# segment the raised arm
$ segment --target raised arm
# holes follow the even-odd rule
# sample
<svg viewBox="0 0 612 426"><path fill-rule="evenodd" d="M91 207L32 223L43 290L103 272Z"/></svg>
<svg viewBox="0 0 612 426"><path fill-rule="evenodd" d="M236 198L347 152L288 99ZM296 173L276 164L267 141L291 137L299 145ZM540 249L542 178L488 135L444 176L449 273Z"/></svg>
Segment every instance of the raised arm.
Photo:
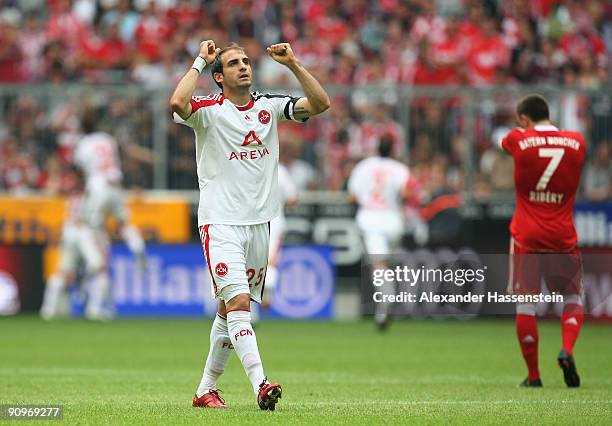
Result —
<svg viewBox="0 0 612 426"><path fill-rule="evenodd" d="M319 114L330 108L330 100L328 95L320 84L306 69L299 61L294 54L289 43L281 43L270 46L267 50L268 54L276 61L288 67L294 74L300 83L305 95L297 101L294 111L294 117L298 119L302 119Z"/></svg>
<svg viewBox="0 0 612 426"><path fill-rule="evenodd" d="M207 40L200 43L200 50L199 55L194 62L192 67L183 77L179 82L170 100L170 104L173 111L177 113L184 120L188 118L191 114L192 110L190 102L195 90L197 80L204 67L214 61L220 50L221 49L215 47L215 42L211 40Z"/></svg>

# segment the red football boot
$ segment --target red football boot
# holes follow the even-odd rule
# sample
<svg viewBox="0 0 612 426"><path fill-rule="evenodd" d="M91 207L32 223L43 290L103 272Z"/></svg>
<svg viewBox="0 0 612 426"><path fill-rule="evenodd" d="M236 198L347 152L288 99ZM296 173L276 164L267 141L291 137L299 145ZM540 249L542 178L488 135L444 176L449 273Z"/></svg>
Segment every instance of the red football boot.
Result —
<svg viewBox="0 0 612 426"><path fill-rule="evenodd" d="M197 393L194 397L192 404L193 407L210 408L214 408L219 409L228 408L223 399L219 395L217 390L210 390L209 392L204 394L200 397L197 396Z"/></svg>
<svg viewBox="0 0 612 426"><path fill-rule="evenodd" d="M273 411L275 410L275 406L278 401L282 396L282 389L281 384L269 383L266 377L261 384L259 390L257 400L259 406L261 410L268 410Z"/></svg>

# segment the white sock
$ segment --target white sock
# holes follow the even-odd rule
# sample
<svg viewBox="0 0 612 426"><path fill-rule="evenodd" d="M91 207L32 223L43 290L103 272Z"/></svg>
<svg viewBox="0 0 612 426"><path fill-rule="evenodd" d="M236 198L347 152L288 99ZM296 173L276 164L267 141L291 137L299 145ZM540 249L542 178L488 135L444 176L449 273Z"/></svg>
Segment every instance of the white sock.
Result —
<svg viewBox="0 0 612 426"><path fill-rule="evenodd" d="M40 312L41 317L44 319L51 319L57 315L57 310L61 294L65 287L65 283L62 275L56 274L51 276L46 284L45 289L43 303Z"/></svg>
<svg viewBox="0 0 612 426"><path fill-rule="evenodd" d="M104 272L98 272L92 279L86 307L86 317L99 318L104 314L104 305L110 294L110 285L108 275Z"/></svg>
<svg viewBox="0 0 612 426"><path fill-rule="evenodd" d="M387 300L380 302L375 304L375 313L374 318L376 324L380 324L387 320L391 306L391 303ZM395 294L395 287L394 283L389 281L385 281L382 286L377 289L382 292L383 295L388 295Z"/></svg>
<svg viewBox="0 0 612 426"><path fill-rule="evenodd" d="M138 230L134 227L129 225L125 225L121 230L121 235L126 244L131 252L138 256L143 254L145 249L144 241L141 235Z"/></svg>
<svg viewBox="0 0 612 426"><path fill-rule="evenodd" d="M210 348L201 381L196 393L197 396L200 397L211 390L215 390L218 379L224 371L226 367L233 348L231 341L228 334L228 330L227 321L216 314L212 327L210 335Z"/></svg>
<svg viewBox="0 0 612 426"><path fill-rule="evenodd" d="M265 378L263 367L258 348L255 334L252 328L250 320L250 312L246 311L229 311L227 315L228 330L231 341L256 394L258 393L260 385Z"/></svg>

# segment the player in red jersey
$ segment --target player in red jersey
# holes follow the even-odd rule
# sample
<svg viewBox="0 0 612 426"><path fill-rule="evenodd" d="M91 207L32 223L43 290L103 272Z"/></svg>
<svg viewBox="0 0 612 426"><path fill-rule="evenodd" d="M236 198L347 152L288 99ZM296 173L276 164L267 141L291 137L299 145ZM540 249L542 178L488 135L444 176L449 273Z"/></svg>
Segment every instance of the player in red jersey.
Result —
<svg viewBox="0 0 612 426"><path fill-rule="evenodd" d="M561 318L562 332L562 347L558 360L568 387L578 387L580 383L573 356L573 350L583 319L582 294L582 260L577 245L577 235L573 221L573 208L585 155L585 142L580 133L556 129L550 121L548 104L544 98L538 95L531 95L522 99L517 106L518 127L501 140L501 147L512 156L515 164L514 178L516 190L516 209L511 223L510 264L508 291L514 294L528 295L540 293L541 278L544 279L549 290L564 295L564 310ZM538 335L535 303L517 303L516 329L523 356L528 368L528 376L520 385L527 387L542 387L538 365Z"/></svg>

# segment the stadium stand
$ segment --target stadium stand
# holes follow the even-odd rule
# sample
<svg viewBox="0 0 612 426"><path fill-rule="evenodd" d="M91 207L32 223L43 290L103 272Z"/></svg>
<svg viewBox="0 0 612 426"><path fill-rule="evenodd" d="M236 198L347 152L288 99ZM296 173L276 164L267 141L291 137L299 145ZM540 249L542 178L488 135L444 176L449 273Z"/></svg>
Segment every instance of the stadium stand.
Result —
<svg viewBox="0 0 612 426"><path fill-rule="evenodd" d="M334 95L333 107L326 120L302 127L284 126L282 136L288 147L282 158L302 189L344 190L353 163L372 153L380 138L392 138L398 156L410 164L416 192L426 199L436 193L456 193L468 187L477 199L512 189L511 162L495 151L495 139L514 123L511 92L523 86L554 89L553 103L560 125L585 132L589 140L591 154L597 152L588 165L583 196L594 199L608 198L611 190L612 97L609 88L609 67L612 50L612 3L604 1L546 0L479 1L471 0L388 0L376 2L361 0L251 1L129 0L0 0L0 190L12 192L57 191L74 144L79 138L78 118L84 108L94 108L102 119L101 127L111 132L120 143L127 187L170 189L195 189L192 136L188 130L158 123L168 116L164 104L171 89L189 66L201 39L214 39L219 46L234 40L245 46L253 62L258 88L289 92L297 86L290 75L265 55L265 45L287 40L304 63ZM217 90L209 79L201 78L201 92ZM129 97L121 87L133 88Z"/></svg>

